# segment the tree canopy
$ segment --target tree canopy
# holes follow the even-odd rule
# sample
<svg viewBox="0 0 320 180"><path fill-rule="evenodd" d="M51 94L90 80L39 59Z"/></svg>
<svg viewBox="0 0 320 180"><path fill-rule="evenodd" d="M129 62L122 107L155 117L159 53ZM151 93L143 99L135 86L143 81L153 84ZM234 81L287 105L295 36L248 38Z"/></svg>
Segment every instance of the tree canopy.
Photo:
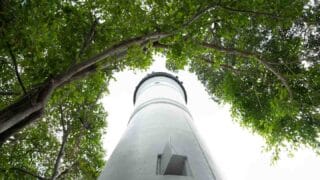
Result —
<svg viewBox="0 0 320 180"><path fill-rule="evenodd" d="M99 102L101 95L107 91L107 83L114 72L130 69L146 69L152 62L152 54L161 53L167 57L167 67L172 70L178 70L188 66L190 71L196 74L214 100L218 102L231 104L234 119L242 125L265 138L268 149L273 151L276 159L281 149L295 150L303 146L319 151L320 111L320 62L319 5L305 0L253 0L215 0L177 0L173 1L153 0L128 1L114 0L79 1L74 0L60 1L13 1L3 0L0 7L0 114L1 170L11 177L21 174L48 179L80 177L95 178L103 164L101 143L101 134L106 123L104 110Z"/></svg>

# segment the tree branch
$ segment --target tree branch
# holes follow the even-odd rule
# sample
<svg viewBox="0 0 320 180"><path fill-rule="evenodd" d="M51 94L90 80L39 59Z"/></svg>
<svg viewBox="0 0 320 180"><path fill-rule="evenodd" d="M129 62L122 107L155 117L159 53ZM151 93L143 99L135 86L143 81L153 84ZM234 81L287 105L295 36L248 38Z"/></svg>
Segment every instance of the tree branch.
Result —
<svg viewBox="0 0 320 180"><path fill-rule="evenodd" d="M67 140L67 135L64 134L62 139L62 143L60 147L59 152L56 159L54 167L52 174L52 175L51 179L53 180L57 179L57 178L59 174L59 169L61 165L61 159L63 158L64 154L64 152Z"/></svg>
<svg viewBox="0 0 320 180"><path fill-rule="evenodd" d="M11 168L11 170L18 171L33 177L37 178L41 180L48 180L48 179L35 174L21 168Z"/></svg>
<svg viewBox="0 0 320 180"><path fill-rule="evenodd" d="M9 91L1 91L0 94L0 96L15 96L20 95L20 93Z"/></svg>
<svg viewBox="0 0 320 180"><path fill-rule="evenodd" d="M270 13L266 12L262 12L250 10L238 9L227 6L219 5L217 6L219 7L226 10L234 12L242 13L246 13L255 15L260 16L265 16L273 18L280 18L280 16Z"/></svg>
<svg viewBox="0 0 320 180"><path fill-rule="evenodd" d="M250 57L255 59L260 63L268 70L274 74L281 82L286 89L287 89L290 99L292 99L293 95L292 91L285 77L280 73L275 70L267 61L262 58L262 55L258 54L259 53L254 53L237 49L233 48L222 47L222 46L214 44L205 43L201 43L202 46L208 48L214 49L218 51L223 52L229 54L233 54L242 57L250 58Z"/></svg>
<svg viewBox="0 0 320 180"><path fill-rule="evenodd" d="M229 54L237 55L237 56L250 58L251 57L257 59L259 63L263 65L266 69L273 73L280 81L287 90L290 98L291 99L293 98L293 94L291 88L288 83L285 77L280 73L275 70L266 60L262 59L260 54L241 50L233 48L222 47L222 46L210 43L201 43L201 47L202 46L206 48L215 49L215 50ZM161 48L170 48L170 45L168 45L162 44L158 42L154 42L153 45L154 47ZM227 68L231 69L225 65L220 65L225 68ZM237 69L232 69L235 70Z"/></svg>
<svg viewBox="0 0 320 180"><path fill-rule="evenodd" d="M214 3L203 9L198 11L197 13L192 16L192 18L183 24L182 27L185 28L190 25L194 22L196 21L209 11L213 9L214 7L219 6L220 6L220 0L219 1L218 3Z"/></svg>
<svg viewBox="0 0 320 180"><path fill-rule="evenodd" d="M90 30L87 34L84 41L82 48L81 48L79 53L79 57L81 57L83 53L87 50L91 43L94 38L96 32L96 28L98 24L98 18L95 18L94 16L94 20L90 28Z"/></svg>
<svg viewBox="0 0 320 180"><path fill-rule="evenodd" d="M56 88L69 82L76 76L78 77L85 73L88 68L94 67L96 63L108 57L112 56L126 52L129 47L135 44L142 44L149 41L156 41L163 38L168 37L171 33L161 33L157 32L138 37L123 41L109 48L93 57L86 60L81 63L75 65L64 73L57 76L58 77L48 79L48 80L41 84L39 88L35 90L33 89L28 92L26 96L23 97L15 103L0 111L0 135L3 140L2 134L5 131L11 127L21 122L30 115L35 112L41 109L45 106L48 99ZM30 105L30 98L33 101Z"/></svg>
<svg viewBox="0 0 320 180"><path fill-rule="evenodd" d="M39 109L41 110L36 111L28 116L18 123L8 129L2 133L0 135L0 149L2 145L10 136L11 136L15 134L25 127L26 126L33 122L34 119L37 119L41 117L43 113L43 109Z"/></svg>
<svg viewBox="0 0 320 180"><path fill-rule="evenodd" d="M63 108L61 104L59 104L60 118L60 124L62 127L64 137L67 133L67 128L65 122Z"/></svg>
<svg viewBox="0 0 320 180"><path fill-rule="evenodd" d="M93 66L90 66L87 68L79 72L74 75L67 81L66 81L59 86L60 87L64 86L64 85L74 81L79 80L95 72L96 72L97 68L97 66L95 65L91 65Z"/></svg>
<svg viewBox="0 0 320 180"><path fill-rule="evenodd" d="M235 69L233 66L226 64L220 64L220 68L221 67L225 69L228 69L235 73L235 74L240 75L240 71L241 72L239 69Z"/></svg>
<svg viewBox="0 0 320 180"><path fill-rule="evenodd" d="M230 70L236 74L238 75L242 72L238 69L236 69L232 66L227 64L220 64L220 67L225 69L229 69ZM210 59L212 58L208 59L204 57L199 57L202 59L207 63L211 64L215 63Z"/></svg>
<svg viewBox="0 0 320 180"><path fill-rule="evenodd" d="M89 47L91 44L94 38L96 32L96 28L98 24L98 18L94 17L94 20L91 26L90 25L90 29L89 31L85 36L83 44L80 50L78 55L74 59L72 62L70 67L74 66L77 62L78 60L85 52Z"/></svg>
<svg viewBox="0 0 320 180"><path fill-rule="evenodd" d="M166 33L156 32L157 33L153 33L146 35L138 37L123 41L122 42L111 47L98 54L97 55L86 60L78 64L77 64L71 68L65 73L55 78L55 86L58 86L68 80L74 75L79 72L100 61L108 57L123 53L127 51L129 47L135 44L141 45L149 41L156 41L163 38L167 37L171 35L170 33Z"/></svg>
<svg viewBox="0 0 320 180"><path fill-rule="evenodd" d="M60 173L59 174L59 169L61 165L61 160L63 157L65 152L65 148L67 141L69 133L68 131L69 131L65 124L64 115L63 110L61 105L59 106L60 114L60 123L62 127L63 131L62 141L55 163L52 173L52 175L51 179L54 180L58 177Z"/></svg>
<svg viewBox="0 0 320 180"><path fill-rule="evenodd" d="M72 168L78 164L78 162L74 162L71 166L67 168L58 175L57 175L56 179L59 179L69 172Z"/></svg>
<svg viewBox="0 0 320 180"><path fill-rule="evenodd" d="M157 41L153 43L152 46L156 48L161 48L166 49L170 48L170 45L168 45L161 43Z"/></svg>
<svg viewBox="0 0 320 180"><path fill-rule="evenodd" d="M25 95L27 94L27 92L25 86L24 86L22 81L18 70L16 58L9 43L7 41L7 47L9 51L10 56L13 62L14 67L16 76L21 87Z"/></svg>

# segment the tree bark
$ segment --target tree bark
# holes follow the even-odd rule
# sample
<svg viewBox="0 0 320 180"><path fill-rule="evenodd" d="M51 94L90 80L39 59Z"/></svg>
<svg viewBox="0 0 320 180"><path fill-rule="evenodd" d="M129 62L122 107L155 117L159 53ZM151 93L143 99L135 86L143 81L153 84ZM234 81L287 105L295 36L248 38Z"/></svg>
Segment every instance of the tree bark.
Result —
<svg viewBox="0 0 320 180"><path fill-rule="evenodd" d="M36 119L40 118L41 117L43 113L43 109L40 109L40 110L33 113L24 119L20 122L11 127L2 133L1 132L0 139L0 146L11 136L15 134L21 130L25 127L30 124Z"/></svg>

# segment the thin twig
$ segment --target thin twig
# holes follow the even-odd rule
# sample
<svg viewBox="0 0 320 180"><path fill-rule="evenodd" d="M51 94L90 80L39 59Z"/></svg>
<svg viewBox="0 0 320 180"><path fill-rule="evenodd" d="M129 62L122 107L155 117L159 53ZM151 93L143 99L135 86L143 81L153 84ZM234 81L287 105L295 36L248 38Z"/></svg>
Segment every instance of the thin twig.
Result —
<svg viewBox="0 0 320 180"><path fill-rule="evenodd" d="M47 178L45 178L30 172L21 168L11 168L11 170L18 171L33 177L37 178L41 180L47 180Z"/></svg>
<svg viewBox="0 0 320 180"><path fill-rule="evenodd" d="M20 95L20 93L9 91L1 91L0 94L0 96L13 96Z"/></svg>
<svg viewBox="0 0 320 180"><path fill-rule="evenodd" d="M94 38L94 37L96 33L96 28L98 24L98 18L94 18L94 20L90 28L90 30L87 34L84 41L83 45L79 53L79 57L82 56L83 53L87 50L91 43Z"/></svg>
<svg viewBox="0 0 320 180"><path fill-rule="evenodd" d="M81 49L80 48L79 52L74 59L73 59L71 63L70 68L74 66L74 65L78 63L79 59L82 56L92 43L93 40L96 32L96 27L98 23L98 19L96 18L94 18L94 20L91 26L90 25L90 30L86 33L84 39Z"/></svg>
<svg viewBox="0 0 320 180"><path fill-rule="evenodd" d="M85 52L90 46L91 45L96 33L96 28L98 24L98 18L94 18L94 20L90 27L90 30L86 33L83 44L77 56L75 57L70 66L71 67L76 64L79 59Z"/></svg>
<svg viewBox="0 0 320 180"><path fill-rule="evenodd" d="M64 115L63 108L61 104L59 104L60 118L60 123L62 127L64 135L67 131L67 129L65 123Z"/></svg>
<svg viewBox="0 0 320 180"><path fill-rule="evenodd" d="M61 159L63 158L66 144L67 142L69 133L64 121L64 116L62 106L63 105L59 105L60 115L60 122L63 129L63 131L62 142L56 159L54 167L52 173L52 178L50 179L54 180L58 177L60 173L59 174L59 169L61 165Z"/></svg>
<svg viewBox="0 0 320 180"><path fill-rule="evenodd" d="M271 13L266 12L262 12L250 10L238 9L227 6L219 5L217 6L219 7L226 10L240 13L244 13L253 14L259 16L266 16L272 18L283 18L279 16Z"/></svg>
<svg viewBox="0 0 320 180"><path fill-rule="evenodd" d="M220 67L231 70L233 72L238 75L240 75L240 71L241 72L239 69L235 69L233 66L226 64L220 64Z"/></svg>
<svg viewBox="0 0 320 180"><path fill-rule="evenodd" d="M219 66L222 68L231 70L233 72L238 75L240 75L241 71L239 69L235 69L233 66L226 64L220 64ZM214 63L210 57L208 60L208 58L201 56L202 57L198 57L201 59L205 61L205 62L210 64L213 65L213 63Z"/></svg>
<svg viewBox="0 0 320 180"><path fill-rule="evenodd" d="M220 6L220 0L218 3L212 4L207 7L203 9L198 11L197 13L193 15L191 19L184 23L182 26L184 28L188 26L189 26L200 18L209 11L216 7L216 6Z"/></svg>
<svg viewBox="0 0 320 180"><path fill-rule="evenodd" d="M257 94L257 92L254 88L255 95L259 105L260 109L261 112L262 110L263 109L261 104L260 99Z"/></svg>
<svg viewBox="0 0 320 180"><path fill-rule="evenodd" d="M27 95L27 92L25 86L24 86L22 81L18 70L16 58L9 43L7 41L7 47L9 51L9 53L13 62L14 67L16 76L17 76L18 81L25 95Z"/></svg>

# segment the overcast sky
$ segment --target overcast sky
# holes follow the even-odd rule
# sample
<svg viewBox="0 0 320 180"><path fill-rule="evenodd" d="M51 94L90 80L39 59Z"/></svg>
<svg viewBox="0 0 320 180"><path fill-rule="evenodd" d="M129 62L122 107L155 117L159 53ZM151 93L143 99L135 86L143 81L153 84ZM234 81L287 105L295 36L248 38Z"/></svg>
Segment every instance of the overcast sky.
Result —
<svg viewBox="0 0 320 180"><path fill-rule="evenodd" d="M188 107L194 119L194 123L207 147L215 163L220 168L220 173L225 180L308 180L320 180L320 157L315 155L311 150L305 149L295 153L294 158L289 158L284 154L278 162L274 165L270 165L271 161L271 155L262 151L264 143L262 139L257 135L253 135L247 130L241 127L231 119L229 111L228 105L220 105L211 100L205 89L195 76L187 71L180 71L176 75L182 80L188 95ZM139 71L134 72L130 71L120 72L115 75L117 81L111 81L109 86L110 94L102 99L105 108L108 112L107 119L108 123L107 133L104 138L104 147L107 151L107 155L106 159L108 159L125 130L130 116L134 109L133 102L133 93L136 86L145 75L154 71L161 71L170 72L164 67L165 61L164 57L156 56L155 61L149 70L143 72Z"/></svg>

